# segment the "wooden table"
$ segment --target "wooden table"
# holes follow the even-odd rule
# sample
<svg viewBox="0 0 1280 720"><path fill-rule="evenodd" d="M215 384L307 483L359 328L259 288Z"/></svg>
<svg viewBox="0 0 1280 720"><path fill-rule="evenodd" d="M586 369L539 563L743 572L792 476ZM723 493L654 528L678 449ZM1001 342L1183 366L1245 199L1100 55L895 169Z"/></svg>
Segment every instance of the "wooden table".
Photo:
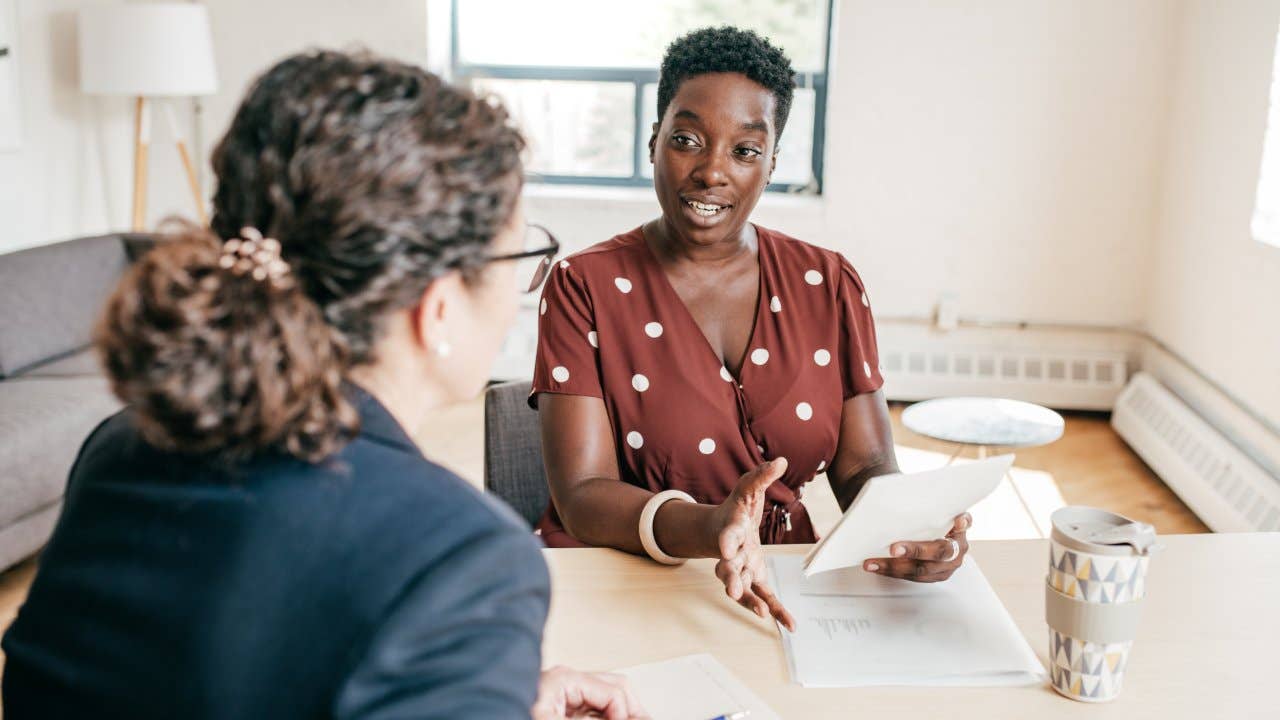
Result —
<svg viewBox="0 0 1280 720"><path fill-rule="evenodd" d="M711 652L785 718L1026 718L1195 718L1203 720L1280 717L1280 533L1164 536L1167 549L1152 560L1145 605L1122 695L1111 704L1091 705L1064 699L1046 685L1022 688L892 688L810 689L791 683L776 627L742 610L725 597L709 560L692 561L674 569L644 559L605 549L546 549L555 592L544 645L544 662L594 670L608 670L700 652ZM1043 663L1047 663L1047 631L1043 616L1043 591L1048 549L1046 540L974 541L971 553ZM804 553L808 546L776 546L769 553Z"/></svg>

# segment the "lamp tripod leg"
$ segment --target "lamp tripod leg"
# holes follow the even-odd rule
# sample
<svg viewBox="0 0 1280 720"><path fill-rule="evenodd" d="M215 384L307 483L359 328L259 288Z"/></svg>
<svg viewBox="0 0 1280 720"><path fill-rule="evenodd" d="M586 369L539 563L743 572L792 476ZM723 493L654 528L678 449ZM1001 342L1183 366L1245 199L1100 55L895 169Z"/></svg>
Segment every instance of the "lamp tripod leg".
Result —
<svg viewBox="0 0 1280 720"><path fill-rule="evenodd" d="M203 199L191 158L185 142L179 138L176 143L185 171L195 204L196 213L202 228L208 227L208 220Z"/></svg>
<svg viewBox="0 0 1280 720"><path fill-rule="evenodd" d="M147 167L150 130L149 114L145 98L139 95L135 101L133 202L132 207L132 227L135 232L142 232L145 228L146 216Z"/></svg>

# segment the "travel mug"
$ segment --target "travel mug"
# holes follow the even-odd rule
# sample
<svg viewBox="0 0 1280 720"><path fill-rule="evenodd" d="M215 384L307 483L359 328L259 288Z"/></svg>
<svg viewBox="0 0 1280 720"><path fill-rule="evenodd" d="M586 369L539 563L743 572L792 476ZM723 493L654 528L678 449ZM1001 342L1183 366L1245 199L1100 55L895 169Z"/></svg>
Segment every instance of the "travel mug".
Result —
<svg viewBox="0 0 1280 720"><path fill-rule="evenodd" d="M1106 702L1119 696L1145 593L1149 555L1156 547L1156 533L1151 525L1100 509L1076 506L1062 508L1053 513L1049 565L1045 591L1046 619L1049 626L1050 680L1055 690L1069 698L1086 702Z"/></svg>

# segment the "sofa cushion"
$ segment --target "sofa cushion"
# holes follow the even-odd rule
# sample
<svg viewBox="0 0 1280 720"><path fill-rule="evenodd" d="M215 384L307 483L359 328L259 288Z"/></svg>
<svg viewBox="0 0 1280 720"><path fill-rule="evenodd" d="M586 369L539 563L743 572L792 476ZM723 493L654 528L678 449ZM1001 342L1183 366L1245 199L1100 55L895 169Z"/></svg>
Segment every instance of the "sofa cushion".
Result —
<svg viewBox="0 0 1280 720"><path fill-rule="evenodd" d="M62 497L70 469L82 443L97 424L120 408L122 404L109 392L107 380L102 377L64 378L35 378L19 377L0 382L0 477L0 528Z"/></svg>
<svg viewBox="0 0 1280 720"><path fill-rule="evenodd" d="M92 329L105 300L128 263L123 241L116 234L75 240L0 255L0 354L0 377L15 375L27 367L87 347L90 342Z"/></svg>
<svg viewBox="0 0 1280 720"><path fill-rule="evenodd" d="M100 376L103 371L96 353L91 347L73 353L69 355L35 365L23 371L19 378L54 377L79 377Z"/></svg>

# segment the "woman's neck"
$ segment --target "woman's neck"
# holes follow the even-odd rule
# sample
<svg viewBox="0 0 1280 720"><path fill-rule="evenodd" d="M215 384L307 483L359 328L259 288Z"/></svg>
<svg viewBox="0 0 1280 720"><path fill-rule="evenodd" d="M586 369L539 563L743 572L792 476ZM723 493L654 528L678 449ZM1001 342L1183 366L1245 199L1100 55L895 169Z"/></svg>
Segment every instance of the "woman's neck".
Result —
<svg viewBox="0 0 1280 720"><path fill-rule="evenodd" d="M663 216L646 224L642 229L651 247L655 249L658 257L668 263L679 264L691 263L706 266L722 266L731 264L745 255L754 255L758 244L756 229L751 223L747 223L741 228L718 241L707 244L690 241L672 229Z"/></svg>
<svg viewBox="0 0 1280 720"><path fill-rule="evenodd" d="M440 390L425 377L425 373L402 367L392 359L394 354L381 355L377 362L352 368L348 373L348 378L374 397L385 408L412 439L431 412L444 404Z"/></svg>

